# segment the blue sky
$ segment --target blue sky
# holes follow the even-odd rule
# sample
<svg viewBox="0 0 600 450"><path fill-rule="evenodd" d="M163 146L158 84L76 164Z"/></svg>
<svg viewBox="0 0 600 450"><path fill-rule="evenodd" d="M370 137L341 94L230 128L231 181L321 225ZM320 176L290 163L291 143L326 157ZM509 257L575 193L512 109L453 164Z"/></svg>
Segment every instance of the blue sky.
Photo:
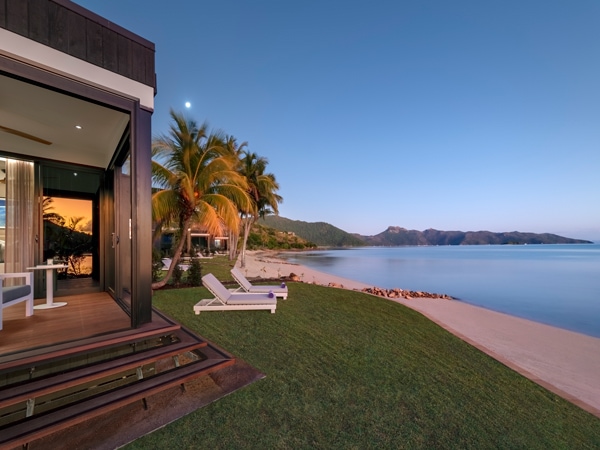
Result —
<svg viewBox="0 0 600 450"><path fill-rule="evenodd" d="M225 0L221 1L75 0L81 5L155 43L158 85L153 122L153 133L167 132L170 107L248 143L250 150L269 159L268 170L276 175L284 201L279 215L296 220L328 222L346 231L368 235L377 234L391 225L417 229L551 232L572 237L600 240L600 26L600 4L597 0L559 1L474 1L420 0L407 1Z"/></svg>

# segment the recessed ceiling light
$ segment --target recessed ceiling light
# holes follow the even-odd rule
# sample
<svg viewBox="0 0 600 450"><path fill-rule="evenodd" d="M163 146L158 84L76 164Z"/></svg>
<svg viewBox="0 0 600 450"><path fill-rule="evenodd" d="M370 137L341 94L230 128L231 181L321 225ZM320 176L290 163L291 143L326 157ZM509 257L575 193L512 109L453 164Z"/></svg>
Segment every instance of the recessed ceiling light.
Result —
<svg viewBox="0 0 600 450"><path fill-rule="evenodd" d="M75 125L75 128L79 130L83 129L82 128L82 126L80 125Z"/></svg>

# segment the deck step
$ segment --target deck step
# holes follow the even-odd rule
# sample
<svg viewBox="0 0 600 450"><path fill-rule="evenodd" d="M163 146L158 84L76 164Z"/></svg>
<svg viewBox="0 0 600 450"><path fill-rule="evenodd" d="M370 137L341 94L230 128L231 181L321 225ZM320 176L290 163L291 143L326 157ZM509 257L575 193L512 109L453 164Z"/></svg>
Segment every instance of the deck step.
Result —
<svg viewBox="0 0 600 450"><path fill-rule="evenodd" d="M164 372L149 378L142 379L137 382L59 409L48 413L30 417L7 427L0 428L0 448L10 448L26 444L32 441L49 435L55 432L104 414L131 403L143 399L167 389L183 384L191 380L208 374L214 371L233 365L235 360L209 346L210 353L220 354L221 358L210 358Z"/></svg>
<svg viewBox="0 0 600 450"><path fill-rule="evenodd" d="M0 364L1 368L0 373L9 372L25 368L38 366L45 361L55 361L62 358L72 357L91 352L98 349L106 349L139 341L145 338L149 339L174 332L176 332L182 328L179 324L173 324L168 326L146 330L126 330L122 332L111 333L109 337L105 336L97 336L79 340L75 346L73 342L62 344L53 345L50 351L44 348L36 349L20 353L19 358L15 359L12 355L6 355L0 358Z"/></svg>
<svg viewBox="0 0 600 450"><path fill-rule="evenodd" d="M44 377L14 386L8 386L0 390L0 409L25 401L38 398L96 380L143 366L164 358L177 356L183 352L189 352L206 346L207 342L195 340L187 333L178 333L178 342L171 344L147 350L80 368L49 377Z"/></svg>
<svg viewBox="0 0 600 450"><path fill-rule="evenodd" d="M129 333L125 336L116 336L104 337L104 345L98 345L98 341L92 344L84 340L79 346L71 345L66 352L62 349L54 350L42 355L31 358L27 357L21 360L19 364L12 364L10 369L2 365L0 372L0 391L8 387L32 381L39 378L47 377L123 356L128 356L141 351L164 346L171 340L173 335L181 332L181 325L176 327L165 327L149 331Z"/></svg>
<svg viewBox="0 0 600 450"><path fill-rule="evenodd" d="M135 401L146 398L161 391L236 363L234 358L183 327L178 327L168 335L172 342L133 353L124 354L88 365L0 388L0 449L22 445L91 418L98 416ZM143 333L138 336L138 341L121 341L118 345L134 344L149 338L155 339L157 335L150 336ZM115 340L108 340L108 348L115 348Z"/></svg>

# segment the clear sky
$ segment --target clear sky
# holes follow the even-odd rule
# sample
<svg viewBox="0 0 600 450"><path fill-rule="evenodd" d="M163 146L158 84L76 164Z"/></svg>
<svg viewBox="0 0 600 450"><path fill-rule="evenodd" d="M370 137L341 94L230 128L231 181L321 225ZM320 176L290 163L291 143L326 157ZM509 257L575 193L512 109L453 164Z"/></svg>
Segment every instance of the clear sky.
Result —
<svg viewBox="0 0 600 450"><path fill-rule="evenodd" d="M318 0L176 0L75 0L79 4L155 43L158 86L152 125L154 134L167 132L170 107L248 143L250 150L269 159L269 168L281 185L280 216L311 222L324 221L349 232L372 235L394 226L417 229L551 232L577 238L600 240L600 2L596 0L558 1L552 0L504 1L392 0L388 1Z"/></svg>

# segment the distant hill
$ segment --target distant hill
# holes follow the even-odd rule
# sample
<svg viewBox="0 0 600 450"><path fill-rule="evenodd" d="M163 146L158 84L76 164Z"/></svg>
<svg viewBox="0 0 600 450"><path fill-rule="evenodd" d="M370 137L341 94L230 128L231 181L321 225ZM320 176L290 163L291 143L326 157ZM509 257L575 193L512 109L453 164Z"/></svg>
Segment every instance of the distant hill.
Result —
<svg viewBox="0 0 600 450"><path fill-rule="evenodd" d="M280 216L270 215L256 222L284 232L291 232L303 239L322 247L364 246L365 244L361 239L334 226L324 222L307 222L288 219Z"/></svg>
<svg viewBox="0 0 600 450"><path fill-rule="evenodd" d="M295 234L276 229L268 226L263 223L255 223L252 228L248 238L247 245L247 250L266 249L295 249L300 250L313 248L317 247L317 245Z"/></svg>
<svg viewBox="0 0 600 450"><path fill-rule="evenodd" d="M368 236L357 234L351 234L325 222L307 222L289 219L279 216L268 216L264 219L260 219L257 223L285 232L291 232L305 240L322 247L369 246L406 246L429 245L513 245L536 244L580 244L593 242L585 240L574 239L548 233L526 233L514 231L497 233L488 231L444 231L429 229L423 231L411 230L396 226L390 226L385 231L373 236Z"/></svg>
<svg viewBox="0 0 600 450"><path fill-rule="evenodd" d="M429 229L424 231L410 230L395 226L391 226L383 232L373 236L354 235L367 245L374 246L453 245L506 245L511 244L515 245L532 244L561 244L592 243L591 241L568 238L553 234L545 233L541 234L516 232L517 231L496 233L487 231L466 232L458 231L444 231Z"/></svg>

